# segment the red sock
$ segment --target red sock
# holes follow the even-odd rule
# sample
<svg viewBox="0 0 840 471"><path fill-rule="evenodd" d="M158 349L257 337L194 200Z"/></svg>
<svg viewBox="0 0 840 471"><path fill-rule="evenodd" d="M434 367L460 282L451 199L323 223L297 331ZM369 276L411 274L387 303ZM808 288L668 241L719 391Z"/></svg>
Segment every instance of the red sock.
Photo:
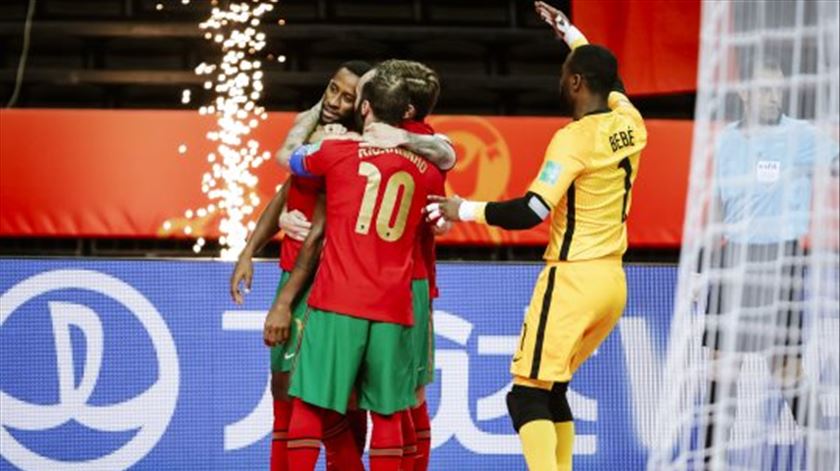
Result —
<svg viewBox="0 0 840 471"><path fill-rule="evenodd" d="M292 402L276 400L273 403L273 413L274 417L270 461L270 471L289 471L288 463L287 450L288 438L287 438L292 408Z"/></svg>
<svg viewBox="0 0 840 471"><path fill-rule="evenodd" d="M370 471L399 471L402 458L402 445L401 414L397 413L389 415L382 415L371 411L372 431L371 444L369 457L370 463Z"/></svg>
<svg viewBox="0 0 840 471"><path fill-rule="evenodd" d="M412 418L414 423L417 440L417 458L415 462L415 471L427 471L429 466L431 442L431 426L428 411L427 402L424 402L416 408L411 409Z"/></svg>
<svg viewBox="0 0 840 471"><path fill-rule="evenodd" d="M295 397L292 402L292 412L288 436L288 458L290 471L313 471L319 456L321 441L323 435L322 410L316 406L308 404Z"/></svg>
<svg viewBox="0 0 840 471"><path fill-rule="evenodd" d="M366 443L367 427L367 410L357 409L359 410L348 410L346 416L350 424L360 458L363 455Z"/></svg>
<svg viewBox="0 0 840 471"><path fill-rule="evenodd" d="M401 412L401 423L403 443L403 457L401 463L401 471L414 471L417 455L417 443L414 424L412 420L412 415L409 409Z"/></svg>
<svg viewBox="0 0 840 471"><path fill-rule="evenodd" d="M364 467L361 459L361 454L357 449L356 442L349 423L345 417L331 410L326 410L323 412L324 422L324 432L323 441L326 451L327 471L364 471Z"/></svg>

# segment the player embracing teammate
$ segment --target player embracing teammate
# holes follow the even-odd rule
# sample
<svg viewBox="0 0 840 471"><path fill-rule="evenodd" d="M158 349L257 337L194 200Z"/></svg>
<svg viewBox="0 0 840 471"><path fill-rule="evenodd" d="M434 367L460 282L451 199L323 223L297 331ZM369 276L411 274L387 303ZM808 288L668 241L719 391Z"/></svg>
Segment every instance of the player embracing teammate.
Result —
<svg viewBox="0 0 840 471"><path fill-rule="evenodd" d="M300 334L310 317L307 307L308 290L312 274L320 258L324 229L324 201L315 199L314 192L323 191L323 179L300 175L298 170L286 186L292 188L279 224L288 234L282 250L285 256L287 246L294 247L294 255L285 258L283 281L266 320L265 341L283 355L280 361L302 372L304 368L294 358L304 342ZM430 224L420 224L414 239L412 282L415 320L409 332L409 341L401 344L410 350L411 363L407 375L412 396L417 392L411 408L394 414L402 436L401 456L395 461L391 455L373 462L396 462L404 469L424 470L428 467L430 432L423 388L433 378L430 294L434 294L434 234ZM392 60L381 63L377 68L380 79L374 80L374 71L364 75L355 88L360 94L365 81L378 84L387 79L398 88L392 91L408 95L408 104L398 119L387 120L408 131L372 119L366 127L364 149L375 153L374 146L389 147L401 146L422 155L435 165L419 160L417 165L425 168L425 173L433 176L435 193L443 193L443 179L437 167L448 169L454 165L454 150L445 138L433 135L431 128L422 121L436 104L440 88L437 73L417 62ZM321 440L295 440L290 443L287 429L290 406L283 407L285 419L278 423L275 409L275 438L272 449L272 470L303 469L312 451L317 455L321 442L327 446L327 470L361 469L361 452L364 446L366 429L366 412L355 407L355 396L348 415L350 422L340 415L328 414L322 423ZM373 189L369 187L374 176L367 177L352 169L349 175L361 180L367 190L359 203L369 204ZM338 136L345 128L334 126L324 134L333 139L345 139L344 144L354 144L352 134ZM387 193L386 184L384 197L400 199L389 203L404 205L410 195L399 185L397 195ZM307 189L308 203L304 209L292 197L296 187ZM298 118L287 142L307 126L305 113ZM288 146L284 146L278 156L282 164L289 165ZM256 249L268 238L259 234L259 223L252 240L259 239ZM359 125L363 125L362 101L357 99ZM235 273L231 283L234 290L239 280L248 277ZM275 221L279 209L270 210L274 199L260 221L270 212ZM393 153L415 159L415 155L401 149ZM404 217L395 207L387 207L393 217ZM292 161L297 171L305 160L299 158ZM287 446L291 443L292 458L286 456ZM287 383L278 389L271 385L285 394ZM310 370L317 374L323 369L318 367ZM387 223L404 224L399 219ZM431 278L432 293L426 278Z"/></svg>
<svg viewBox="0 0 840 471"><path fill-rule="evenodd" d="M354 140L327 140L319 145L304 146L293 154L290 165L296 175L307 177L324 177L326 189L326 225L323 254L313 283L303 332L291 378L290 395L294 398L292 419L289 431L289 462L292 469L308 470L314 468L326 428L341 421L352 399L360 409L369 410L373 424L370 454L371 470L396 470L403 467L405 411L416 404L417 369L414 348L412 295L410 290L414 266L414 250L423 221L421 212L427 196L442 187L442 173L422 157L403 149L385 149ZM398 75L380 71L360 80L356 114L362 129L376 122L397 126L409 113L410 95L407 81ZM299 265L303 271L312 270L313 264Z"/></svg>

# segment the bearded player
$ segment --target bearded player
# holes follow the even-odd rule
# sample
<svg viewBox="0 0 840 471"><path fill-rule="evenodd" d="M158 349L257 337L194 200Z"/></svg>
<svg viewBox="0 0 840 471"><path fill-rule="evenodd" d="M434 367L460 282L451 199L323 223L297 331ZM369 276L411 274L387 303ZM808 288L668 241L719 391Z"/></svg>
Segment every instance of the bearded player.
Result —
<svg viewBox="0 0 840 471"><path fill-rule="evenodd" d="M425 265L422 258L418 258L414 277L423 280L413 282L416 305L422 306L418 311L419 320L412 329L413 337L417 337L419 344L416 365L418 382L429 373L429 353L431 349L429 317L430 313L429 292ZM424 158L436 164L428 170L440 176L437 194L443 194L442 176L436 167L451 168L454 164L454 152L448 140L440 136L431 136L431 129L415 121L415 126L402 137L407 148L423 154ZM309 276L296 267L288 277L288 281L279 292L276 308L266 323L266 338L270 344L282 338L282 327L274 313L291 312L291 305L304 293ZM339 444L346 444L348 423L344 421L335 421L329 423L322 436L327 447L327 469L359 469L351 456L343 455ZM317 262L323 221L316 219L310 223L304 214L287 213L295 217L297 226L287 229L306 239L296 263L298 267ZM416 108L412 105L406 115L413 118L419 110L420 117L425 117L434 105L438 95L439 85L436 74L422 64L403 61L390 61L386 63L401 63L415 71L422 70L422 81L412 81L409 91L417 92L418 85L428 90L429 86L426 82L431 77L434 81L433 93L427 98L423 96ZM417 461L424 470L428 464L429 424L424 401L412 411L419 415L418 424L421 430L420 448L423 452ZM415 431L409 410L403 417L403 425L408 428L405 435L407 445L404 451L403 462L404 469L415 469ZM367 416L363 411L355 410L348 414L354 429L356 441L354 453L360 456L364 448ZM372 77L373 73L368 73L357 83L357 94L364 82ZM426 253L431 252L431 266L434 271L434 246L426 246ZM433 243L435 236L424 229L424 241ZM294 355L294 343L286 355ZM335 445L336 452L331 453L330 443ZM392 67L385 67L388 72L397 72ZM402 123L408 128L411 123ZM423 224L425 229L432 226ZM369 142L376 136L370 136Z"/></svg>
<svg viewBox="0 0 840 471"><path fill-rule="evenodd" d="M434 216L440 213L448 220L477 222L513 230L532 228L550 217L549 244L544 256L547 264L539 276L511 365L514 386L507 396L508 411L521 441L527 465L533 471L571 470L574 433L573 417L566 395L572 375L610 333L622 313L626 300L626 282L621 260L627 246L626 221L631 200L631 191L647 136L642 117L625 96L617 72L617 61L608 49L588 44L582 33L559 11L542 2L536 2L537 12L573 50L563 65L561 80L561 96L571 109L574 121L556 133L549 145L541 171L523 197L505 202L471 202L459 198L439 199L428 208Z"/></svg>
<svg viewBox="0 0 840 471"><path fill-rule="evenodd" d="M417 404L404 413L402 420L404 446L403 455L403 469L422 471L428 469L431 436L430 423L425 396L425 387L433 380L434 366L434 339L431 320L431 299L437 296L438 291L435 282L435 236L445 233L448 227L424 224L418 233L415 249L415 260L412 287L414 318L412 333L414 339ZM440 83L436 72L419 62L400 60L389 60L381 63L361 78L356 86L360 88L377 73L391 74L402 78L406 83L410 99L409 107L399 128L380 122L371 124L365 128L364 139L368 144L384 148L403 147L429 159L444 171L454 167L455 158L445 136L437 135L437 139L430 138L434 131L424 120L435 107L440 91ZM365 443L367 420L365 410L348 410L347 415L354 430L360 451ZM443 173L435 193L443 194ZM300 222L309 223L301 217Z"/></svg>
<svg viewBox="0 0 840 471"><path fill-rule="evenodd" d="M295 469L310 470L314 468L325 424L346 411L352 390L357 390L359 407L370 411L373 425L370 455L371 470L397 470L401 466L403 448L400 412L415 404L411 330L412 312L410 287L414 246L424 200L436 176L428 162L408 151L383 149L345 140L324 142L321 146L307 146L293 154L291 166L296 175L325 175L327 189L327 223L323 258L316 275L309 301L310 309L291 382L290 395L294 397L294 415L290 430L290 460ZM361 103L357 112L365 126L377 120L398 125L407 110L409 101L405 84L400 78L378 73L362 89Z"/></svg>
<svg viewBox="0 0 840 471"><path fill-rule="evenodd" d="M371 68L370 64L360 61L350 61L341 65L329 82L320 102L313 108L299 114L282 147L277 153L278 160L284 161L291 152L302 144L320 141L327 126L334 125L348 126L352 123L356 86L359 78ZM307 214L311 220L324 218L313 218L320 185L317 181L292 177L282 187L267 205L239 258L231 278L230 287L232 297L237 304L241 304L245 293L250 289L253 273L252 258L267 242L279 232L278 220L284 207ZM286 455L286 437L291 410L291 404L287 395L288 377L294 352L283 345L271 348L271 390L274 401L273 406L274 415L270 467L274 471L288 470ZM297 230L289 230L281 246L280 265L282 271L278 292L287 283L299 253L302 249L310 251L321 249L312 244L305 246ZM296 304L294 323L289 326L289 336L293 339L286 345L293 345L298 334L305 302ZM273 307L269 315L277 311Z"/></svg>
<svg viewBox="0 0 840 471"><path fill-rule="evenodd" d="M417 404L403 415L404 470L426 471L430 458L431 430L424 388L434 379L434 335L432 325L432 299L437 298L436 273L435 236L446 232L449 227L425 224L420 229L415 247L415 260L412 289L415 322L412 330L414 338ZM388 60L379 64L359 81L359 87L374 73L392 74L402 77L406 82L410 99L409 109L399 129L383 123L374 123L365 130L365 141L381 147L402 147L422 152L422 135L434 135L434 130L424 120L435 107L440 91L440 83L437 73L422 63L403 60ZM441 186L435 189L435 194L443 194L445 173L437 179ZM440 167L443 172L455 165L453 160L452 165Z"/></svg>

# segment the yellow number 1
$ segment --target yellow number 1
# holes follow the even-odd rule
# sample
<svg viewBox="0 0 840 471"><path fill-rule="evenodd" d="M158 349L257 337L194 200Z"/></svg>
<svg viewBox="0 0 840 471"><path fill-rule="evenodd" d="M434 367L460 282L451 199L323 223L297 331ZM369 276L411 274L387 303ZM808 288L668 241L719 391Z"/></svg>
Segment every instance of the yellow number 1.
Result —
<svg viewBox="0 0 840 471"><path fill-rule="evenodd" d="M392 175L387 182L380 209L376 221L376 231L380 238L386 241L392 242L400 239L404 232L415 188L415 183L411 175L403 170ZM357 219L355 231L360 234L369 234L371 224L382 177L380 170L370 162L360 162L358 174L367 179L365 191ZM391 225L391 221L395 208L398 214ZM398 205L397 200L401 187L403 191Z"/></svg>

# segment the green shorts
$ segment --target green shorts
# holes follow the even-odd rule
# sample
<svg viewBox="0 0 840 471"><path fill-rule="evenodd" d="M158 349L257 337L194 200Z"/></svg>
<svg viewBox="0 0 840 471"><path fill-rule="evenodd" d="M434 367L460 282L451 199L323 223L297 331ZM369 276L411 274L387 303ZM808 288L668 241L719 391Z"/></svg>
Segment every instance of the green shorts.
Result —
<svg viewBox="0 0 840 471"><path fill-rule="evenodd" d="M303 323L306 312L308 299L311 286L307 286L303 292L292 306L292 320L289 338L284 344L271 348L271 372L287 372L291 371L295 356L299 348L300 340L300 333L303 329ZM276 293L275 299L283 287L290 277L290 273L283 271Z"/></svg>
<svg viewBox="0 0 840 471"><path fill-rule="evenodd" d="M289 395L319 407L345 414L352 391L357 391L359 408L385 415L389 415L415 405L412 338L410 328L398 324L373 321L309 308L298 356L291 374Z"/></svg>
<svg viewBox="0 0 840 471"><path fill-rule="evenodd" d="M433 326L431 316L431 303L428 279L417 279L412 281L412 291L414 315L414 324L411 329L414 346L414 364L416 375L415 388L430 384L434 378L434 341Z"/></svg>

